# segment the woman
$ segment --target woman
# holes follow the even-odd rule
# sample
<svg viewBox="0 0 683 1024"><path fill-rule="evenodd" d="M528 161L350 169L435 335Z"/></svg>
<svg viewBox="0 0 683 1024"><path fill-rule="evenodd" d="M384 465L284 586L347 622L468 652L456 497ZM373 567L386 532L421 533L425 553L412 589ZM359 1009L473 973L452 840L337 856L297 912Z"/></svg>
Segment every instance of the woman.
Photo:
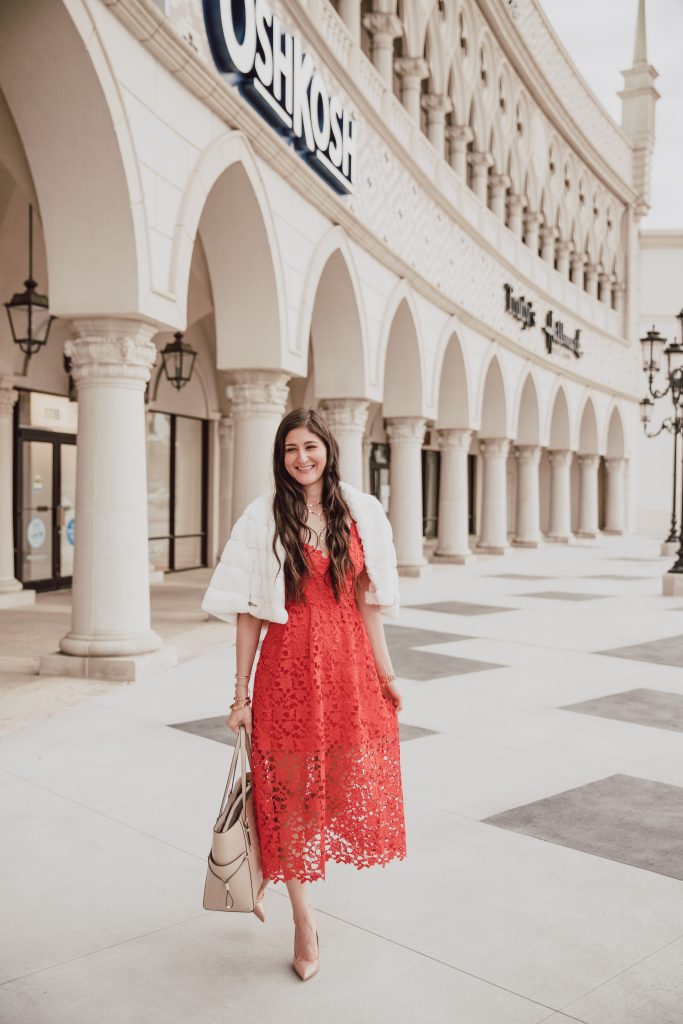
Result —
<svg viewBox="0 0 683 1024"><path fill-rule="evenodd" d="M319 944L315 918L307 899L306 882L324 878L326 859L366 867L406 856L397 713L402 707L383 630L382 615L398 614L398 575L390 525L377 499L339 481L339 448L324 419L313 409L298 409L284 417L276 434L273 455L274 492L254 500L235 525L202 605L208 611L231 622L237 616L235 700L226 723L236 733L243 724L252 739L252 772L254 803L264 880L255 912L264 921L262 902L267 881L286 881L295 925L293 967L304 981L319 970ZM257 664L251 707L248 687L263 620L270 620Z"/></svg>

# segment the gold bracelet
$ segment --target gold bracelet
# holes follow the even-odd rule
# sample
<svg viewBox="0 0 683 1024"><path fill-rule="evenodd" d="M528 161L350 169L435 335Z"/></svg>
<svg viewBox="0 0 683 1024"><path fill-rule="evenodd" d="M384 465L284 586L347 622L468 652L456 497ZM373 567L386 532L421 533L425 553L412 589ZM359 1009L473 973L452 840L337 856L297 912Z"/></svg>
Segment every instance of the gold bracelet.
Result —
<svg viewBox="0 0 683 1024"><path fill-rule="evenodd" d="M379 678L380 683L387 684L397 679L396 673L392 671L386 675L378 675L378 680Z"/></svg>
<svg viewBox="0 0 683 1024"><path fill-rule="evenodd" d="M251 703L251 699L247 696L248 697L237 697L233 703L230 707L230 710L240 710L246 707L249 707Z"/></svg>

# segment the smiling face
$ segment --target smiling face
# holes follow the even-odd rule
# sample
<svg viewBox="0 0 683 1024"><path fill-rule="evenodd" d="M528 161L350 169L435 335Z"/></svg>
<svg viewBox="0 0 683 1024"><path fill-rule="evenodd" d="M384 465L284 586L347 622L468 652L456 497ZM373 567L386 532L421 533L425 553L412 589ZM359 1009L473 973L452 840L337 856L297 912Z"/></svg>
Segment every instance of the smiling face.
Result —
<svg viewBox="0 0 683 1024"><path fill-rule="evenodd" d="M284 468L292 478L309 492L310 488L316 490L322 478L327 460L327 452L326 447L321 438L306 427L302 426L290 430L286 436L284 446Z"/></svg>

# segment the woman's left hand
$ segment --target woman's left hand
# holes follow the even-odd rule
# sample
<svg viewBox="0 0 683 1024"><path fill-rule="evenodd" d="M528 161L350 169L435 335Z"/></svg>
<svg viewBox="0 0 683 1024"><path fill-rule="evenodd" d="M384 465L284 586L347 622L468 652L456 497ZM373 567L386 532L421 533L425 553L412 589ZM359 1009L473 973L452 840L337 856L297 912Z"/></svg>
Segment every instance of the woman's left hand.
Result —
<svg viewBox="0 0 683 1024"><path fill-rule="evenodd" d="M400 712L402 710L403 706L402 698L396 686L394 681L390 682L385 682L381 684L383 694L389 698L393 702L396 713Z"/></svg>

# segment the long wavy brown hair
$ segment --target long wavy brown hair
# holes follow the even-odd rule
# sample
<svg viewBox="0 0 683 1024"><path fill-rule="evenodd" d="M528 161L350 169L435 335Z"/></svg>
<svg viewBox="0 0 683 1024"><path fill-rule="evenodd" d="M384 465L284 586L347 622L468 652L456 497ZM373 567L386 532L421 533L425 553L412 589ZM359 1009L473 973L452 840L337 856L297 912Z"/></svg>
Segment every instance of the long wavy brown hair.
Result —
<svg viewBox="0 0 683 1024"><path fill-rule="evenodd" d="M351 586L355 585L356 575L350 555L350 513L341 493L339 474L339 450L337 442L323 417L315 409L299 408L286 415L281 422L276 433L273 452L273 471L275 486L273 509L275 524L273 550L281 570L282 564L276 546L279 539L284 550L285 593L287 600L306 603L302 585L310 572L304 544L311 543L312 533L306 522L306 491L285 469L284 460L286 437L294 428L305 427L321 439L326 449L327 457L323 475L322 502L326 517L326 544L329 557L326 576L337 603L346 589L348 576L351 572Z"/></svg>

